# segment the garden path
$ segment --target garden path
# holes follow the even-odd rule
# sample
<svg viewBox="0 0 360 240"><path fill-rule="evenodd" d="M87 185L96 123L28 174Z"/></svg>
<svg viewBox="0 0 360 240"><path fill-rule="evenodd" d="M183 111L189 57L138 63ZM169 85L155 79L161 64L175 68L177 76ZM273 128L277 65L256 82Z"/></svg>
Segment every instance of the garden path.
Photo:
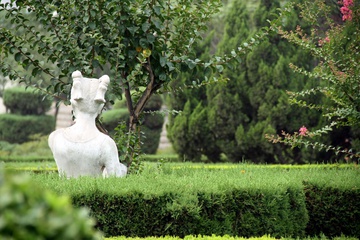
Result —
<svg viewBox="0 0 360 240"><path fill-rule="evenodd" d="M73 124L72 117L72 108L70 105L60 104L59 109L59 110L56 122L56 129L69 127L70 126ZM48 113L50 115L55 115L55 103L54 103Z"/></svg>
<svg viewBox="0 0 360 240"><path fill-rule="evenodd" d="M5 113L6 113L6 109L4 105L3 104L3 100L4 99L0 98L0 114Z"/></svg>

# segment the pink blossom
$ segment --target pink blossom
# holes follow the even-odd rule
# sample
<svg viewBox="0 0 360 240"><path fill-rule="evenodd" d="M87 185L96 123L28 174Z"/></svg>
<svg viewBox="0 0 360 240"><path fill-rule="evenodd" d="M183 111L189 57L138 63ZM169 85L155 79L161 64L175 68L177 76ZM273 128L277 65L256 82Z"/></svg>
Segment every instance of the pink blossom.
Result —
<svg viewBox="0 0 360 240"><path fill-rule="evenodd" d="M299 135L304 136L305 136L308 130L307 129L305 126L302 126L299 130Z"/></svg>
<svg viewBox="0 0 360 240"><path fill-rule="evenodd" d="M325 43L329 43L330 41L329 37L328 36L323 39L319 39L318 42L318 46L320 46L320 47L324 45Z"/></svg>
<svg viewBox="0 0 360 240"><path fill-rule="evenodd" d="M351 21L352 19L352 10L350 9L353 5L353 0L344 0L341 2L340 0L340 4L344 5L340 8L341 13L343 14L342 19L344 21L348 20Z"/></svg>

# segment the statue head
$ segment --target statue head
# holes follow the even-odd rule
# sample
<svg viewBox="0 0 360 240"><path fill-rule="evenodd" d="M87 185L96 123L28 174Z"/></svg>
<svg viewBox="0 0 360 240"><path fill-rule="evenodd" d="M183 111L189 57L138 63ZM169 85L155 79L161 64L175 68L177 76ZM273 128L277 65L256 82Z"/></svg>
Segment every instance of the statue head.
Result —
<svg viewBox="0 0 360 240"><path fill-rule="evenodd" d="M72 73L73 83L71 90L71 97L70 101L73 109L75 118L79 112L89 114L95 117L100 113L105 103L105 94L107 90L108 85L110 81L109 76L105 75L98 79L94 78L87 78L83 77L80 71L76 71Z"/></svg>

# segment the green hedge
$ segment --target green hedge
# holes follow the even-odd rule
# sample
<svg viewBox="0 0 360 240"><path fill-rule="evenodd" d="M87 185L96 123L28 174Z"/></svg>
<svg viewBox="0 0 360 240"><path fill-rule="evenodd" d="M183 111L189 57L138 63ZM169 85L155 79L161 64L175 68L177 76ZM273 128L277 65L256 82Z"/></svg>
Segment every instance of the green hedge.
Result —
<svg viewBox="0 0 360 240"><path fill-rule="evenodd" d="M41 115L46 113L50 109L52 102L49 98L44 98L43 94L33 88L29 87L30 88L25 89L25 87L21 87L17 87L6 89L4 91L3 101L5 106L9 109L11 113L15 114L28 115Z"/></svg>
<svg viewBox="0 0 360 240"><path fill-rule="evenodd" d="M114 109L103 112L101 116L102 123L106 130L109 131L109 134L112 135L114 134L114 130L118 125L119 123L124 121L125 122L126 122L128 126L129 122L129 114L128 110L124 108L119 108L121 109Z"/></svg>
<svg viewBox="0 0 360 240"><path fill-rule="evenodd" d="M147 103L144 108L144 111L157 111L161 109L163 102L162 97L159 95L152 95L148 102Z"/></svg>
<svg viewBox="0 0 360 240"><path fill-rule="evenodd" d="M360 226L359 205L360 200L359 187L360 182L358 169L352 165L342 166L313 165L309 167L289 167L240 164L234 165L218 165L166 163L162 164L149 163L144 166L144 172L139 175L130 175L125 178L92 178L70 179L65 181L54 174L41 174L32 176L42 185L60 193L69 194L76 206L88 206L98 223L97 227L108 236L126 236L130 237L161 236L169 235L183 237L187 235L226 235L247 237L261 236L269 234L273 237L288 237L321 236L322 233L328 236L339 236L343 234L359 238Z"/></svg>
<svg viewBox="0 0 360 240"><path fill-rule="evenodd" d="M144 126L145 126L150 129L160 129L161 131L164 121L164 116L160 114L144 114Z"/></svg>
<svg viewBox="0 0 360 240"><path fill-rule="evenodd" d="M307 234L312 236L321 233L325 233L327 236L332 237L339 236L339 232L347 236L352 236L360 238L360 185L356 188L348 189L344 189L329 187L325 185L314 184L305 182L305 186L306 204L309 214L310 220L307 226L306 231Z"/></svg>
<svg viewBox="0 0 360 240"><path fill-rule="evenodd" d="M195 235L197 236L192 235L188 235L183 238L180 238L176 236L153 237L149 236L150 237L141 238L137 237L131 238L123 236L119 236L115 237L105 238L105 240L275 240L279 238L275 238L268 235L260 237L254 237L246 238L234 236L225 235L223 236L219 236L213 235L209 236ZM321 238L316 237L314 238L308 237L303 239L310 240L328 240L330 239L324 236L321 236ZM352 238L344 236L332 239L333 240L359 240L356 238ZM285 240L294 240L294 238L291 238L283 237L280 239ZM300 239L295 239L298 240Z"/></svg>
<svg viewBox="0 0 360 240"><path fill-rule="evenodd" d="M30 136L34 134L39 134L46 135L52 132L55 128L55 120L53 116L46 115L42 115L38 116L32 115L25 116L13 114L0 114L0 141L6 141L12 143L22 143L26 142L30 140Z"/></svg>
<svg viewBox="0 0 360 240"><path fill-rule="evenodd" d="M160 139L162 128L159 128L151 129L146 126L142 126L141 129L141 130L144 134L142 139L142 143L141 148L142 153L149 154L155 154L158 148L160 141Z"/></svg>
<svg viewBox="0 0 360 240"><path fill-rule="evenodd" d="M213 193L199 192L193 193L193 200L186 204L182 203L182 196L175 191L158 196L145 196L141 193L135 192L124 195L111 195L94 192L84 195L73 196L73 203L77 206L86 206L90 208L92 214L97 220L97 227L110 237L119 235L144 237L149 236L160 236L169 235L183 237L190 234L210 234L223 235L227 234L248 237L269 234L276 237L285 236L304 236L307 217L302 191L295 189L289 189L285 191L262 191L254 189L230 189L223 193Z"/></svg>

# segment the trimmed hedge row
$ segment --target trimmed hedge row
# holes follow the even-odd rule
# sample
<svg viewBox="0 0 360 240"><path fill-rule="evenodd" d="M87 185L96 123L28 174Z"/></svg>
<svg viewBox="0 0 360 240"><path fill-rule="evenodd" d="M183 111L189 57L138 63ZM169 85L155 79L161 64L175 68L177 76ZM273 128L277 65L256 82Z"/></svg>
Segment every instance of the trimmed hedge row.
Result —
<svg viewBox="0 0 360 240"><path fill-rule="evenodd" d="M346 236L355 236L360 239L360 187L351 189L344 189L332 188L327 186L323 186L306 182L304 188L306 199L306 206L308 210L310 220L306 228L306 233L311 236L318 235L320 233L324 233L330 237L340 236L340 232Z"/></svg>
<svg viewBox="0 0 360 240"><path fill-rule="evenodd" d="M168 193L158 196L145 196L141 193L135 192L124 195L110 195L95 191L86 195L72 196L73 204L79 207L86 206L91 209L91 215L97 219L97 227L103 231L107 236L116 236L121 235L134 237L159 236L169 235L183 237L190 234L215 235L228 235L248 237L269 234L274 237L291 236L301 237L305 236L305 228L308 220L303 193L300 189L288 189L284 191L262 191L254 189L230 189L222 194L200 192L194 193L194 201L187 204L181 203L181 196L176 193Z"/></svg>
<svg viewBox="0 0 360 240"><path fill-rule="evenodd" d="M188 235L183 238L180 238L176 236L153 237L151 236L143 238L136 237L132 238L131 238L123 236L119 236L115 237L105 238L105 240L275 240L279 238L275 238L268 235L260 237L254 237L246 238L226 235L222 236L218 236L214 235L208 236L197 235L197 236L192 235ZM328 240L330 239L324 236L319 237L321 238L316 237L314 238L308 237L302 239L311 240ZM333 240L359 240L356 238L354 238L342 236L333 239L331 238ZM285 240L294 240L296 239L292 238L283 237L280 239ZM295 240L299 240L298 238Z"/></svg>
<svg viewBox="0 0 360 240"><path fill-rule="evenodd" d="M248 237L269 234L273 237L290 237L319 236L323 233L327 236L339 236L360 237L360 183L358 167L352 165L333 167L316 165L307 169L297 168L240 164L229 166L225 168L207 168L208 165L192 165L184 164L183 168L179 164L171 163L160 165L152 163L145 166L142 175L130 175L125 178L109 178L105 179L91 178L70 179L65 181L54 174L43 174L33 175L34 180L48 189L70 195L74 205L90 207L92 216L97 219L97 227L108 236L125 236L129 237L162 236L169 235L183 237L187 235L226 235ZM208 167L218 166L214 164Z"/></svg>
<svg viewBox="0 0 360 240"><path fill-rule="evenodd" d="M50 133L54 130L55 126L55 119L53 116L45 115L35 116L37 115L29 115L25 116L13 114L0 114L0 141L6 141L12 143L22 143L26 142L30 140L31 135L36 134L46 135Z"/></svg>
<svg viewBox="0 0 360 240"><path fill-rule="evenodd" d="M96 192L86 195L73 196L73 204L79 207L86 206L91 209L91 215L97 219L97 228L104 232L106 236L117 236L122 235L130 237L163 236L167 235L183 237L190 234L197 235L226 235L248 237L269 234L273 237L292 237L319 236L323 234L329 237L334 237L344 235L360 238L360 189L344 190L318 186L307 183L305 186L306 200L303 192L298 189L290 188L283 192L263 191L251 189L231 189L221 194L215 194L200 192L194 194L195 204L184 205L178 202L181 198L175 193L169 193L159 196L145 196L141 193L136 192L125 195L109 195Z"/></svg>
<svg viewBox="0 0 360 240"><path fill-rule="evenodd" d="M53 162L55 161L53 157L54 156L1 156L0 154L0 161L7 162L41 162L46 161ZM141 155L141 160L145 162L179 162L179 157L175 154L171 155ZM0 146L1 148L1 144L0 142Z"/></svg>
<svg viewBox="0 0 360 240"><path fill-rule="evenodd" d="M29 87L27 88L20 86L19 87L15 87L4 90L4 94L3 99L4 105L9 109L11 113L15 114L28 115L42 115L46 113L50 108L53 101L45 97L40 92L33 88Z"/></svg>

